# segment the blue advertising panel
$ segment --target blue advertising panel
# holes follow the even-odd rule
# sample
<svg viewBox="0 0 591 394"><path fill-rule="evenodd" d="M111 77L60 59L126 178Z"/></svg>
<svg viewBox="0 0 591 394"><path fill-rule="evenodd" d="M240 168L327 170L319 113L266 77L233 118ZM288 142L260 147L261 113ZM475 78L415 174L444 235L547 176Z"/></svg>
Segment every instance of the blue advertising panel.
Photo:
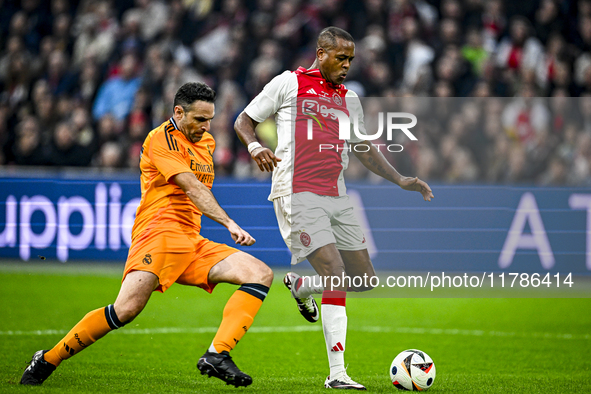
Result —
<svg viewBox="0 0 591 394"><path fill-rule="evenodd" d="M383 186L357 185L349 188L349 194L358 192L363 202L364 210L378 252L373 258L376 268L415 270L471 271L516 270L520 272L565 271L582 274L591 272L591 215L591 190L587 188L555 188L488 186L460 186L436 185L432 186L435 197L430 203L426 203L418 196L395 187Z"/></svg>
<svg viewBox="0 0 591 394"><path fill-rule="evenodd" d="M131 230L141 195L139 177L126 179L0 178L0 257L19 258L26 261L39 258L56 259L63 262L70 260L125 261L131 241ZM222 182L217 183L215 187L216 198L232 217L257 239L257 244L244 249L272 264L288 263L290 255L277 230L272 204L267 199L269 184L263 183ZM233 241L225 228L205 217L202 223L202 234L209 239L233 245Z"/></svg>
<svg viewBox="0 0 591 394"><path fill-rule="evenodd" d="M521 272L564 271L580 274L591 273L591 188L560 188L433 185L435 199L427 204L418 194L404 191L394 186L356 183L349 186L348 192L357 210L374 264L378 270L447 271L486 271L517 270ZM0 258L35 259L40 257L62 261L87 260L124 262L127 255L135 212L140 200L139 178L97 178L69 179L55 175L51 177L0 177ZM264 182L241 182L221 178L214 186L214 194L219 202L234 220L256 238L257 244L242 248L271 265L289 265L290 255L279 233L272 204L267 198L271 184ZM218 242L233 243L226 229L204 217L202 231L203 236Z"/></svg>

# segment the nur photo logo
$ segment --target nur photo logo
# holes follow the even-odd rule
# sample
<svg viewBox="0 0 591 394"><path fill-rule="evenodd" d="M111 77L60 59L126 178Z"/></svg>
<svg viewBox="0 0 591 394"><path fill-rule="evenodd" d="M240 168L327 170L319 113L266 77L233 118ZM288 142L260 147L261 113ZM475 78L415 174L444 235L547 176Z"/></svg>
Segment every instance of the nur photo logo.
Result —
<svg viewBox="0 0 591 394"><path fill-rule="evenodd" d="M315 124L321 133L328 132L329 128L328 123L338 122L338 139L344 141L351 140L353 130L353 136L364 141L374 141L382 137L385 130L387 142L394 141L394 131L400 130L412 141L417 141L416 136L409 130L417 125L417 118L414 114L406 112L379 112L373 116L377 116L377 131L372 134L368 134L363 123L359 120L364 118L360 106L351 106L353 109L345 109L339 96L335 102L341 109L329 106L314 99L304 99L301 103L301 114L307 118L306 132L308 140L314 140ZM332 143L318 143L318 152L329 150L345 150L357 152L366 152L370 150L370 145L361 143L350 146ZM392 153L403 152L403 145L394 143L374 144L379 151L385 150ZM401 123L402 119L411 121Z"/></svg>

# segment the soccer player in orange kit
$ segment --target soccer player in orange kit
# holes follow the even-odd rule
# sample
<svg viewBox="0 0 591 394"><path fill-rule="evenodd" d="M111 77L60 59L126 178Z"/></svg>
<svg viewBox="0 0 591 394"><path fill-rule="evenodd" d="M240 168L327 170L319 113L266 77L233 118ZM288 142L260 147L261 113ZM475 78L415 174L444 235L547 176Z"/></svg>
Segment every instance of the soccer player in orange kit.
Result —
<svg viewBox="0 0 591 394"><path fill-rule="evenodd" d="M237 387L251 385L252 378L238 369L229 354L249 328L267 294L273 278L272 270L260 260L234 248L205 239L200 234L202 214L225 226L237 244L252 245L256 240L235 223L219 205L210 190L214 179L213 154L215 142L209 131L214 112L215 91L203 83L186 83L177 90L174 101L174 113L171 118L149 133L143 145L140 162L142 198L138 208L132 234L132 240L119 294L114 304L91 311L51 350L41 350L35 353L21 380L21 384L36 385L43 383L60 363L81 351L111 331L122 327L133 320L145 307L153 291L163 292L175 282L186 285L197 286L211 293L218 282L240 285L225 305L222 321L209 349L199 360L197 366L201 373L216 377Z"/></svg>

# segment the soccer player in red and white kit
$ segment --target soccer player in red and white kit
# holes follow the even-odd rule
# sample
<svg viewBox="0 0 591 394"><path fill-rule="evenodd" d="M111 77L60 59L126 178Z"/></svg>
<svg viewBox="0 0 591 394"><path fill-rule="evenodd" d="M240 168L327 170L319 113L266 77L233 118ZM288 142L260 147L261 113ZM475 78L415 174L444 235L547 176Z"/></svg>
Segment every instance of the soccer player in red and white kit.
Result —
<svg viewBox="0 0 591 394"><path fill-rule="evenodd" d="M311 294L322 293L321 315L329 362L330 372L325 382L325 388L366 390L364 386L352 380L346 373L344 359L347 326L346 303L346 290L363 291L372 287L348 288L346 282L334 287L330 278L374 276L375 272L367 250L362 230L354 217L353 208L346 194L343 173L348 163L347 151L354 152L363 165L373 172L407 190L420 192L427 202L434 196L428 184L417 178L401 176L389 163L375 145L360 138L353 131L354 124L364 135L363 115L358 97L342 85L355 54L355 45L350 33L335 27L328 27L320 33L317 42L316 59L309 69L301 67L294 72L286 71L270 81L237 118L234 129L262 171L272 171L272 189L269 198L273 203L281 233L292 254L292 265L307 259L320 277L308 281L290 271L283 280L291 291L303 316L310 322L318 321L318 308ZM260 145L255 134L255 127L272 115L276 117L278 144L275 152ZM347 117L352 131L348 140L339 139L339 126L343 112ZM355 148L359 143L367 146L359 148L359 154ZM320 144L333 149L319 149Z"/></svg>

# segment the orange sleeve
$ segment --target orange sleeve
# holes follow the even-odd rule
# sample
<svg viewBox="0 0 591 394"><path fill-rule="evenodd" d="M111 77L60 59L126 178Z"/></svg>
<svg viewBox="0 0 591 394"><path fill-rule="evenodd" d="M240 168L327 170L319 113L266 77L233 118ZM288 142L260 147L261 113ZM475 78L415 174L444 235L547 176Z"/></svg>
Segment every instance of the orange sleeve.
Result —
<svg viewBox="0 0 591 394"><path fill-rule="evenodd" d="M171 177L180 173L188 172L192 172L189 165L184 157L185 153L180 150L184 147L169 133L163 130L155 134L151 140L148 152L149 158L166 180L168 182Z"/></svg>

